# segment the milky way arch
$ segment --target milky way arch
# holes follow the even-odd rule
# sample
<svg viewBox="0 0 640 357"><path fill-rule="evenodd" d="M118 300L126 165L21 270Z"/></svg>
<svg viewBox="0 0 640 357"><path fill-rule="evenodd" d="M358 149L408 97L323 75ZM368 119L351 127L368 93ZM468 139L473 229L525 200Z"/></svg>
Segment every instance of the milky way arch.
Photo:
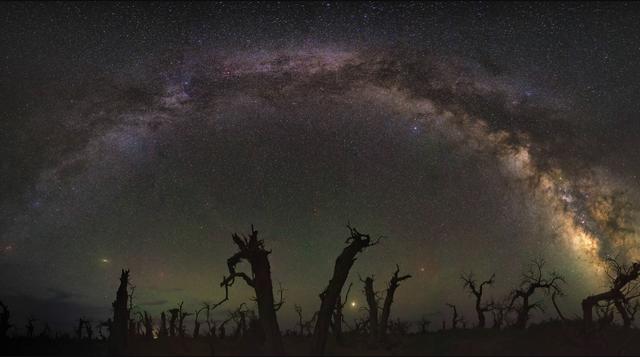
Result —
<svg viewBox="0 0 640 357"><path fill-rule="evenodd" d="M456 154L489 156L515 189L525 195L527 207L541 217L540 241L567 252L564 261L582 271L583 277L603 273L603 259L610 254L624 260L638 259L637 217L627 194L630 190L603 170L582 159L575 159L576 151L589 150L592 143L585 139L578 127L563 119L571 104L545 95L543 91L472 61L459 58L403 49L352 49L336 46L310 47L257 51L188 51L150 60L142 67L129 68L128 76L103 76L74 84L61 93L43 87L43 96L52 103L43 111L32 113L32 120L45 123L49 113L57 113L61 119L50 132L51 142L63 142L47 148L46 160L32 189L28 190L25 213L16 216L2 240L19 248L39 232L26 222L32 211L44 211L37 220L68 228L65 235L91 210L101 210L101 187L111 187L108 196L117 197L123 189L120 182L125 179L135 180L150 165L169 151L180 157L187 144L197 148L204 132L214 131L247 138L246 150L261 139L236 130L235 118L250 116L259 126L261 118L285 112L296 114L286 120L304 121L305 111L337 108L357 104L361 107L378 106L393 120L399 121L416 137L437 138L446 142ZM138 260L147 262L154 275L161 265L156 257ZM89 192L90 205L72 195L72 191ZM290 133L276 121L269 123L272 131L284 130L283 141ZM199 167L189 167L186 152L183 167L197 178ZM162 173L167 182L154 183L171 185L173 172L167 171ZM348 133L335 133L349 140L358 135L356 130ZM64 214L56 208L59 201L66 201ZM223 150L224 141L215 144L214 150ZM595 279L587 285L598 286L602 281ZM237 180L240 184L249 178L238 175ZM261 152L251 152L252 157L261 158ZM315 108L299 107L319 103ZM313 145L323 145L320 139Z"/></svg>

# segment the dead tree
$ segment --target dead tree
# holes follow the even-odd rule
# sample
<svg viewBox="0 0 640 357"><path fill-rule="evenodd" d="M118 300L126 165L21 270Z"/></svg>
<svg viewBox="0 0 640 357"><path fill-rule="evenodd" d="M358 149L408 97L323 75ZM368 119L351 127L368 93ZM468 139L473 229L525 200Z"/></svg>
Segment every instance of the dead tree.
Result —
<svg viewBox="0 0 640 357"><path fill-rule="evenodd" d="M130 311L127 305L129 298L128 288L129 284L129 270L123 270L121 271L120 284L117 292L116 299L113 303L114 314L109 344L109 351L111 355L122 355L126 354L128 326L130 315Z"/></svg>
<svg viewBox="0 0 640 357"><path fill-rule="evenodd" d="M158 336L161 340L162 339L166 338L168 335L167 323L166 319L166 315L164 311L162 312L161 313L161 322L158 334Z"/></svg>
<svg viewBox="0 0 640 357"><path fill-rule="evenodd" d="M235 340L242 336L245 336L247 332L247 315L250 310L246 308L246 303L243 302L235 311L229 313L230 319L236 323L236 327L232 335Z"/></svg>
<svg viewBox="0 0 640 357"><path fill-rule="evenodd" d="M331 326L334 332L335 337L338 344L343 344L342 335L342 325L344 321L343 309L346 304L348 300L349 293L353 284L351 283L348 288L344 300L339 295L337 300L336 305L333 316L333 321Z"/></svg>
<svg viewBox="0 0 640 357"><path fill-rule="evenodd" d="M401 336L405 336L409 333L408 332L411 327L412 323L408 321L403 321L398 318L397 317L395 321L390 321L389 324L389 331L394 334Z"/></svg>
<svg viewBox="0 0 640 357"><path fill-rule="evenodd" d="M221 285L225 287L228 296L228 287L232 286L236 278L242 278L250 287L254 288L258 307L259 320L265 335L265 345L267 353L279 355L285 354L276 313L271 276L270 265L268 257L271 252L264 248L264 242L258 239L258 232L251 225L251 232L249 237L233 234L232 238L237 246L239 251L227 260L227 264L230 276L223 278ZM248 261L251 266L252 274L252 278L243 272L236 272L236 266L243 260Z"/></svg>
<svg viewBox="0 0 640 357"><path fill-rule="evenodd" d="M512 291L511 296L510 307L515 309L517 313L517 319L514 327L521 329L526 328L530 315L531 310L536 309L544 311L541 302L531 302L530 299L537 290L542 290L547 295L555 291L560 292L562 291L559 285L565 279L555 272L545 275L543 271L545 263L543 259L536 259L529 265L529 269L523 275L520 287ZM515 302L520 298L520 304L516 307Z"/></svg>
<svg viewBox="0 0 640 357"><path fill-rule="evenodd" d="M315 328L311 349L311 354L316 355L324 355L332 315L341 292L350 270L356 259L356 255L366 248L377 244L380 240L372 241L369 235L360 233L354 228L349 225L346 225L350 231L350 235L345 242L348 246L344 248L342 252L336 260L333 275L328 285L320 295L321 303Z"/></svg>
<svg viewBox="0 0 640 357"><path fill-rule="evenodd" d="M199 314L205 309L203 306L203 308L196 310L195 313L194 317L195 317L193 334L193 338L198 338L200 333L200 327L201 325L199 321Z"/></svg>
<svg viewBox="0 0 640 357"><path fill-rule="evenodd" d="M294 305L294 309L298 317L298 321L297 325L299 330L299 336L310 336L312 333L312 328L315 321L316 321L318 312L316 312L312 315L311 319L305 321L303 318L302 307L298 304Z"/></svg>
<svg viewBox="0 0 640 357"><path fill-rule="evenodd" d="M87 337L87 338L90 342L93 338L93 328L92 324L90 320L86 320L88 321L85 321L85 330Z"/></svg>
<svg viewBox="0 0 640 357"><path fill-rule="evenodd" d="M405 280L411 278L411 275L398 276L399 272L399 266L400 265L396 264L396 269L389 282L388 285L385 298L380 321L379 330L379 339L382 343L385 340L388 327L391 307L393 300L395 292L399 286L400 282Z"/></svg>
<svg viewBox="0 0 640 357"><path fill-rule="evenodd" d="M35 330L34 322L38 320L32 317L29 317L27 323L25 327L27 332L26 338L33 338L34 336L34 328Z"/></svg>
<svg viewBox="0 0 640 357"><path fill-rule="evenodd" d="M558 315L558 316L563 323L567 321L567 320L564 315L561 311L556 300L557 296L564 296L564 293L561 291L554 290L552 293L551 297L552 303Z"/></svg>
<svg viewBox="0 0 640 357"><path fill-rule="evenodd" d="M367 309L369 316L368 326L369 324L369 344L375 344L378 338L379 334L378 314L379 310L379 301L380 299L378 295L375 291L373 286L374 278L375 277L371 276L364 279L363 281L360 277L360 281L364 283L364 291L366 300L368 305Z"/></svg>
<svg viewBox="0 0 640 357"><path fill-rule="evenodd" d="M152 315L149 315L147 311L144 311L143 317L143 321L145 332L145 337L148 339L153 339L153 320L151 316Z"/></svg>
<svg viewBox="0 0 640 357"><path fill-rule="evenodd" d="M296 304L294 304L294 309L296 313L298 316L298 321L297 325L299 329L299 334L300 336L304 336L304 322L302 312L302 308L300 305Z"/></svg>
<svg viewBox="0 0 640 357"><path fill-rule="evenodd" d="M178 317L178 335L183 338L185 337L186 333L186 327L184 323L184 322L187 317L192 315L191 313L185 312L183 310L183 305L184 301L179 304Z"/></svg>
<svg viewBox="0 0 640 357"><path fill-rule="evenodd" d="M207 326L207 330L208 336L215 336L215 327L212 326L211 315L210 317L211 311L211 304L210 304L206 302L204 303L203 304L203 308L205 312L205 317Z"/></svg>
<svg viewBox="0 0 640 357"><path fill-rule="evenodd" d="M177 336L178 329L177 327L177 323L179 315L178 315L180 310L178 308L174 308L169 310L168 311L170 315L169 324L169 336L173 337Z"/></svg>
<svg viewBox="0 0 640 357"><path fill-rule="evenodd" d="M483 304L482 301L483 290L486 285L491 285L494 283L495 275L494 273L489 279L482 282L478 285L478 284L474 277L472 271L466 275L464 275L460 278L464 281L463 289L468 289L470 294L475 295L475 308L478 318L478 328L484 328L486 323L485 320L485 312L489 312L492 308L492 304Z"/></svg>
<svg viewBox="0 0 640 357"><path fill-rule="evenodd" d="M418 323L418 324L420 327L419 333L422 335L425 335L428 331L429 326L431 323L431 321L425 318L427 317L424 316L423 315Z"/></svg>
<svg viewBox="0 0 640 357"><path fill-rule="evenodd" d="M457 309L456 305L447 303L446 305L452 309L452 329L457 329L459 323L463 322L463 318L458 315ZM443 330L444 330L446 326L443 320Z"/></svg>
<svg viewBox="0 0 640 357"><path fill-rule="evenodd" d="M489 304L492 306L491 311L493 318L493 322L492 329L501 329L505 321L506 316L509 311L509 302L496 302L492 300Z"/></svg>
<svg viewBox="0 0 640 357"><path fill-rule="evenodd" d="M89 321L82 318L78 319L78 327L76 327L76 338L79 340L83 339L82 338L82 331L85 331L85 325L90 324Z"/></svg>
<svg viewBox="0 0 640 357"><path fill-rule="evenodd" d="M107 331L110 339L113 324L111 318L109 318L105 321L103 321L99 322L98 327L98 332L101 340L105 340L108 338L104 336L102 328L105 327L107 328Z"/></svg>
<svg viewBox="0 0 640 357"><path fill-rule="evenodd" d="M631 301L639 296L638 291L640 287L637 280L640 275L640 263L636 262L631 265L622 264L618 262L613 258L607 258L607 270L606 270L610 285L608 291L585 298L582 302L583 317L585 329L590 330L593 318L592 314L594 306L601 302L612 303L622 318L625 327L630 327L632 322L632 317L629 313L628 307Z"/></svg>
<svg viewBox="0 0 640 357"><path fill-rule="evenodd" d="M7 338L7 334L9 330L13 325L10 322L10 311L7 305L0 301L0 307L2 310L0 313L0 340Z"/></svg>

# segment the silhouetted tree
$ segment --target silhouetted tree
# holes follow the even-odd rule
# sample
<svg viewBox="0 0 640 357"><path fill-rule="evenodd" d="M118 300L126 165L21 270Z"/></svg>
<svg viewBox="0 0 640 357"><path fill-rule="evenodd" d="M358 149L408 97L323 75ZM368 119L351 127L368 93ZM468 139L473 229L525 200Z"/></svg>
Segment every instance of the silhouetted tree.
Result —
<svg viewBox="0 0 640 357"><path fill-rule="evenodd" d="M384 342L386 335L390 313L391 307L395 293L398 287L400 282L405 280L411 278L411 275L398 276L399 272L399 266L400 265L396 264L396 269L389 282L388 285L385 298L380 321L379 330L379 341Z"/></svg>
<svg viewBox="0 0 640 357"><path fill-rule="evenodd" d="M428 331L429 326L431 323L431 321L425 318L427 317L423 316L422 316L420 321L418 323L420 327L419 333L423 335L427 333Z"/></svg>
<svg viewBox="0 0 640 357"><path fill-rule="evenodd" d="M565 279L555 272L545 275L543 271L545 263L543 259L536 259L531 262L528 269L523 275L520 287L512 291L511 298L510 307L515 307L517 314L517 319L514 327L522 329L525 329L530 316L531 309L538 309L544 312L544 309L540 302L531 302L530 299L536 290L543 290L545 294L549 294L554 291L562 291L559 285ZM520 299L520 305L516 307L515 302Z"/></svg>
<svg viewBox="0 0 640 357"><path fill-rule="evenodd" d="M93 328L92 324L90 320L86 320L84 326L88 341L93 339Z"/></svg>
<svg viewBox="0 0 640 357"><path fill-rule="evenodd" d="M489 304L483 304L482 301L483 290L486 285L490 285L494 283L495 275L494 273L489 279L482 282L479 285L474 277L472 271L466 275L463 275L461 278L464 282L463 288L468 289L470 294L475 295L475 308L478 318L478 328L485 328L485 312L491 311L493 305Z"/></svg>
<svg viewBox="0 0 640 357"><path fill-rule="evenodd" d="M145 337L148 339L153 339L153 319L151 315L146 311L144 311L143 317L143 321L145 332Z"/></svg>
<svg viewBox="0 0 640 357"><path fill-rule="evenodd" d="M379 310L379 297L373 286L374 281L374 277L370 276L365 278L363 281L360 277L360 281L364 283L364 292L368 307L365 309L368 311L369 317L368 323L369 329L369 343L374 345L377 341L379 334L378 314Z"/></svg>
<svg viewBox="0 0 640 357"><path fill-rule="evenodd" d="M411 327L411 322L407 321L403 321L396 317L395 321L390 321L389 324L389 331L393 334L394 334L402 336L407 336L408 332Z"/></svg>
<svg viewBox="0 0 640 357"><path fill-rule="evenodd" d="M312 315L311 319L304 321L303 316L302 307L296 304L293 308L298 316L298 321L297 326L298 324L299 332L300 336L311 335L313 325L317 318L317 311Z"/></svg>
<svg viewBox="0 0 640 357"><path fill-rule="evenodd" d="M491 311L493 318L493 322L492 329L501 329L505 321L505 317L510 310L509 301L505 302L496 302L492 300L489 304L492 306Z"/></svg>
<svg viewBox="0 0 640 357"><path fill-rule="evenodd" d="M463 318L458 315L457 309L456 305L447 303L446 305L452 309L452 319L451 321L452 329L457 329L459 323L463 322ZM446 325L443 320L443 330L445 329Z"/></svg>
<svg viewBox="0 0 640 357"><path fill-rule="evenodd" d="M640 274L640 263L636 262L630 265L622 264L617 261L613 258L607 258L607 270L606 270L610 285L608 291L585 298L582 302L583 318L586 330L590 330L593 318L592 315L593 307L600 302L612 303L622 318L625 327L631 326L632 321L632 317L629 312L630 301L640 296L638 292L640 286L637 281Z"/></svg>
<svg viewBox="0 0 640 357"><path fill-rule="evenodd" d="M127 305L129 295L127 290L129 285L129 270L122 269L120 280L120 285L117 292L116 299L113 303L114 316L110 335L109 351L111 355L124 355L126 352L129 317L130 317L130 311Z"/></svg>
<svg viewBox="0 0 640 357"><path fill-rule="evenodd" d="M271 354L282 355L284 351L276 313L277 308L274 303L270 266L268 257L271 251L267 251L264 247L264 242L258 238L258 232L251 225L251 232L249 237L233 234L232 239L240 250L227 260L227 264L229 272L229 277L224 277L221 286L224 286L228 298L228 289L234 282L236 278L242 278L250 287L254 288L258 307L259 318L265 337L266 351ZM243 260L248 261L251 266L252 274L252 278L243 272L236 272L236 266Z"/></svg>
<svg viewBox="0 0 640 357"><path fill-rule="evenodd" d="M106 326L107 330L109 338L110 338L112 329L112 322L111 318L109 318L105 321L103 321L98 324L98 331L100 338L100 339L104 340L108 338L104 336L102 328Z"/></svg>
<svg viewBox="0 0 640 357"><path fill-rule="evenodd" d="M211 304L207 302L206 302L204 303L203 304L203 308L205 312L205 316L207 327L207 332L209 336L214 336L215 338L215 331L216 327L212 325L211 317L211 313L212 309L211 308Z"/></svg>
<svg viewBox="0 0 640 357"><path fill-rule="evenodd" d="M174 308L169 310L168 311L170 315L169 322L169 336L173 337L177 336L178 331L177 324L178 319L179 315L178 315L180 310L178 308Z"/></svg>
<svg viewBox="0 0 640 357"><path fill-rule="evenodd" d="M161 322L158 334L158 336L161 340L162 339L166 338L168 336L168 332L166 319L166 315L164 311L162 312L161 313Z"/></svg>
<svg viewBox="0 0 640 357"><path fill-rule="evenodd" d="M194 325L193 336L194 338L198 338L200 333L200 327L199 316L201 312L206 308L204 306L203 308L196 310L195 313L194 317L195 317Z"/></svg>
<svg viewBox="0 0 640 357"><path fill-rule="evenodd" d="M298 323L297 323L299 330L299 334L300 336L304 336L304 322L302 312L302 307L299 305L298 304L294 304L294 309L296 313L298 316Z"/></svg>
<svg viewBox="0 0 640 357"><path fill-rule="evenodd" d="M35 318L31 317L29 317L26 326L25 324L25 328L27 332L26 337L29 338L33 338L34 336L34 322L37 321Z"/></svg>
<svg viewBox="0 0 640 357"><path fill-rule="evenodd" d="M249 311L246 307L246 303L242 303L236 310L230 313L230 318L236 323L236 327L232 335L234 339L238 339L241 336L245 336L248 328L247 323L247 315Z"/></svg>
<svg viewBox="0 0 640 357"><path fill-rule="evenodd" d="M350 270L356 259L356 255L364 249L377 244L379 240L372 241L369 235L360 233L354 228L348 225L350 232L350 237L346 239L345 243L349 245L343 249L343 250L336 260L333 275L328 285L320 295L321 302L321 306L319 311L312 342L311 353L315 355L323 355L324 353L332 315L341 292Z"/></svg>
<svg viewBox="0 0 640 357"><path fill-rule="evenodd" d="M184 301L179 304L178 315L178 333L180 337L185 337L186 333L186 327L184 323L184 322L187 317L192 315L193 314L183 311L183 305Z"/></svg>
<svg viewBox="0 0 640 357"><path fill-rule="evenodd" d="M83 335L84 327L87 321L82 318L81 317L78 321L78 324L75 331L76 335L76 339L81 340Z"/></svg>

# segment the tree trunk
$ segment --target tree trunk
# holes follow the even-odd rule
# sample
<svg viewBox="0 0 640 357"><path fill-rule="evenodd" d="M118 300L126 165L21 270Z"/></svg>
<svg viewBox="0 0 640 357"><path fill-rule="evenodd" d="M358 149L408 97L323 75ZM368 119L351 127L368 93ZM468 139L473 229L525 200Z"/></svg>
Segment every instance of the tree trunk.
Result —
<svg viewBox="0 0 640 357"><path fill-rule="evenodd" d="M130 316L130 312L127 305L129 297L128 291L129 275L129 271L123 269L121 273L120 284L117 293L116 299L113 303L114 316L113 323L109 340L109 351L110 355L120 356L126 354L128 327Z"/></svg>
<svg viewBox="0 0 640 357"><path fill-rule="evenodd" d="M616 290L611 290L604 293L588 297L583 300L581 304L583 312L583 320L585 331L590 331L592 327L593 319L593 308L598 302L602 301L606 301L618 298L623 297L621 293L614 291Z"/></svg>
<svg viewBox="0 0 640 357"><path fill-rule="evenodd" d="M381 342L385 342L388 327L390 314L390 310L392 305L395 292L400 284L398 283L411 277L411 275L408 275L400 277L398 275L400 266L396 265L397 268L392 277L389 283L385 298L379 327L379 335L378 337Z"/></svg>
<svg viewBox="0 0 640 357"><path fill-rule="evenodd" d="M370 344L374 344L377 340L378 336L378 302L375 293L373 285L373 277L367 277L364 282L365 282L365 294L368 306L369 312L369 316L370 338L369 340Z"/></svg>
<svg viewBox="0 0 640 357"><path fill-rule="evenodd" d="M350 271L356 259L356 255L365 248L377 243L377 242L372 243L369 235L361 234L354 228L349 227L352 236L345 241L349 244L343 251L336 260L333 275L326 289L320 294L321 304L315 328L311 349L311 355L324 355L325 348L332 316L339 296Z"/></svg>
<svg viewBox="0 0 640 357"><path fill-rule="evenodd" d="M268 252L264 251L264 254L258 254L251 262L252 269L254 276L255 290L258 307L259 319L265 335L265 343L266 351L271 354L278 355L284 354L284 349L274 306L274 302L270 266L267 256Z"/></svg>
<svg viewBox="0 0 640 357"><path fill-rule="evenodd" d="M249 237L241 237L235 234L232 237L239 249L239 251L227 260L230 276L224 278L220 286L225 286L227 295L223 301L228 300L228 287L232 285L236 278L241 278L250 286L254 288L258 307L259 320L265 335L265 343L266 353L276 355L284 355L284 349L277 319L274 301L270 268L268 257L270 251L265 250L263 241L257 238L258 232L251 226L251 233ZM249 277L245 273L236 271L236 266L243 260L250 262L253 277Z"/></svg>
<svg viewBox="0 0 640 357"><path fill-rule="evenodd" d="M486 323L484 312L484 311L481 306L480 298L478 298L476 302L476 310L478 317L478 328L484 328Z"/></svg>
<svg viewBox="0 0 640 357"><path fill-rule="evenodd" d="M343 306L341 297L338 296L333 318L333 329L337 344L343 345L342 334L342 323L343 317L342 310Z"/></svg>

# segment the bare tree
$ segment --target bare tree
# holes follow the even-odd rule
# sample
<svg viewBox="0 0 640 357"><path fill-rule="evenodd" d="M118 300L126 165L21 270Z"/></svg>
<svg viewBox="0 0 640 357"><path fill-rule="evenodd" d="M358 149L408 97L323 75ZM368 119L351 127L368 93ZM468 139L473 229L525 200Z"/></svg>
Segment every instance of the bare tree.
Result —
<svg viewBox="0 0 640 357"><path fill-rule="evenodd" d="M85 330L87 337L88 340L92 340L93 338L93 326L90 320L86 320L85 323Z"/></svg>
<svg viewBox="0 0 640 357"><path fill-rule="evenodd" d="M461 276L461 278L464 282L463 288L468 289L470 294L475 295L475 308L478 318L478 328L484 328L486 324L485 316L485 312L489 312L492 308L492 304L483 304L482 299L483 291L485 286L493 284L495 279L495 274L493 274L488 280L482 281L479 285L474 277L472 271L466 275Z"/></svg>
<svg viewBox="0 0 640 357"><path fill-rule="evenodd" d="M277 308L274 301L270 267L268 256L271 252L264 249L264 242L258 239L258 232L251 225L251 232L249 237L233 234L232 237L239 250L239 251L227 260L227 264L230 276L223 278L221 285L225 287L228 296L228 287L232 286L236 278L242 278L250 287L254 288L258 307L259 319L265 335L265 339L266 349L268 353L279 355L283 354L284 350L276 313ZM250 278L246 273L236 271L236 266L243 260L248 261L251 266L252 274Z"/></svg>
<svg viewBox="0 0 640 357"><path fill-rule="evenodd" d="M419 332L421 335L425 335L428 331L429 326L431 323L431 321L425 318L427 317L424 316L423 315L418 323L418 324L420 328Z"/></svg>
<svg viewBox="0 0 640 357"><path fill-rule="evenodd" d="M152 315L149 315L147 311L144 311L143 317L143 321L145 332L145 337L148 339L153 339L153 320L151 316Z"/></svg>
<svg viewBox="0 0 640 357"><path fill-rule="evenodd" d="M298 317L298 321L297 325L298 329L298 334L301 336L307 336L311 335L313 325L317 318L317 312L315 312L309 320L304 320L303 316L302 307L299 305L295 304L294 309Z"/></svg>
<svg viewBox="0 0 640 357"><path fill-rule="evenodd" d="M102 329L104 327L106 327L110 339L113 324L111 318L109 318L105 321L102 321L98 323L98 332L101 340L103 340L107 339L104 335Z"/></svg>
<svg viewBox="0 0 640 357"><path fill-rule="evenodd" d="M159 338L162 339L166 338L168 335L167 321L165 311L161 312L161 322L158 335Z"/></svg>
<svg viewBox="0 0 640 357"><path fill-rule="evenodd" d="M85 325L88 321L82 318L81 317L78 321L78 324L75 331L77 340L81 340L82 339L84 328Z"/></svg>
<svg viewBox="0 0 640 357"><path fill-rule="evenodd" d="M117 292L116 299L113 303L114 316L110 335L109 348L110 355L122 355L126 354L128 331L128 326L130 315L130 310L128 306L129 296L128 290L129 282L129 270L123 270L121 271L120 284Z"/></svg>
<svg viewBox="0 0 640 357"><path fill-rule="evenodd" d="M491 311L493 318L493 322L492 329L501 329L505 321L505 318L510 310L510 298L507 296L506 301L497 302L493 300L488 304L491 306Z"/></svg>
<svg viewBox="0 0 640 357"><path fill-rule="evenodd" d="M368 307L366 309L368 312L369 317L368 321L369 333L369 344L376 344L379 334L379 325L378 320L379 304L380 298L378 293L374 289L373 282L374 284L374 277L370 276L365 278L364 280L360 278L360 281L364 283L364 292Z"/></svg>
<svg viewBox="0 0 640 357"><path fill-rule="evenodd" d="M183 311L183 302L184 304L183 300L179 305L178 316L178 332L179 336L184 338L186 335L186 327L184 323L184 322L187 317L192 315L193 314Z"/></svg>
<svg viewBox="0 0 640 357"><path fill-rule="evenodd" d="M38 320L31 316L30 316L25 327L27 331L27 338L33 338L34 336L34 322Z"/></svg>
<svg viewBox="0 0 640 357"><path fill-rule="evenodd" d="M547 295L553 292L562 292L559 284L564 282L564 278L554 271L546 275L543 271L545 263L543 259L534 259L530 264L528 270L522 276L522 280L519 288L513 290L511 294L511 301L509 306L515 309L517 313L517 319L514 327L522 329L526 328L530 315L531 310L536 309L544 311L543 305L539 302L531 302L530 299L537 290L543 290ZM520 304L516 307L515 302L520 298Z"/></svg>
<svg viewBox="0 0 640 357"><path fill-rule="evenodd" d="M389 322L389 318L395 292L399 286L400 282L413 277L410 275L399 276L399 266L400 265L396 264L396 269L389 282L387 287L386 294L382 311L379 329L379 339L382 343L385 340Z"/></svg>
<svg viewBox="0 0 640 357"><path fill-rule="evenodd" d="M302 312L302 308L300 305L296 304L294 304L294 309L296 313L298 316L298 321L297 325L299 329L299 334L300 336L304 336L304 322Z"/></svg>
<svg viewBox="0 0 640 357"><path fill-rule="evenodd" d="M452 329L457 329L458 325L458 324L463 322L463 317L459 316L458 314L456 305L448 303L445 304L452 309ZM446 326L443 320L443 330L444 330Z"/></svg>
<svg viewBox="0 0 640 357"><path fill-rule="evenodd" d="M356 259L356 255L366 248L377 244L380 240L372 241L370 235L361 233L349 225L346 226L350 231L350 235L345 242L348 246L344 248L342 252L336 260L333 275L328 285L320 295L321 304L314 332L314 336L311 349L311 354L320 355L324 355L332 315L341 292L350 270Z"/></svg>
<svg viewBox="0 0 640 357"><path fill-rule="evenodd" d="M174 308L169 310L168 311L170 315L169 322L169 336L173 337L177 336L178 331L177 324L178 319L180 310L178 308Z"/></svg>
<svg viewBox="0 0 640 357"><path fill-rule="evenodd" d="M200 328L201 324L199 320L199 316L202 311L205 310L206 306L195 311L194 317L195 317L194 325L193 338L198 338L200 334Z"/></svg>
<svg viewBox="0 0 640 357"><path fill-rule="evenodd" d="M612 303L622 318L625 327L631 326L632 321L632 317L629 313L629 305L631 301L639 296L640 287L637 280L640 275L640 263L636 262L630 265L622 264L617 261L613 258L607 258L607 275L609 279L609 290L605 292L585 298L582 302L583 318L586 330L591 329L592 319L593 307L602 302Z"/></svg>

